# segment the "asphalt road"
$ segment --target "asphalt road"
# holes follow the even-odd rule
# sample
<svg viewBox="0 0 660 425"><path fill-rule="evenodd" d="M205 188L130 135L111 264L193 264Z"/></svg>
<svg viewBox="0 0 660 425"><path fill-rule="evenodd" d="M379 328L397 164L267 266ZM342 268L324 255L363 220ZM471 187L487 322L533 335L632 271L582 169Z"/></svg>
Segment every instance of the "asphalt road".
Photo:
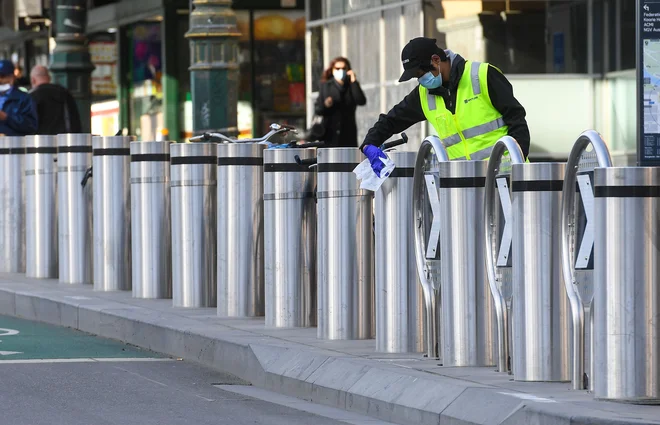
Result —
<svg viewBox="0 0 660 425"><path fill-rule="evenodd" d="M0 316L0 424L23 425L156 425L176 424L187 425L241 425L245 424L284 425L333 425L337 424L372 425L384 423L369 418L285 397L249 386L234 377L179 360L68 329Z"/></svg>

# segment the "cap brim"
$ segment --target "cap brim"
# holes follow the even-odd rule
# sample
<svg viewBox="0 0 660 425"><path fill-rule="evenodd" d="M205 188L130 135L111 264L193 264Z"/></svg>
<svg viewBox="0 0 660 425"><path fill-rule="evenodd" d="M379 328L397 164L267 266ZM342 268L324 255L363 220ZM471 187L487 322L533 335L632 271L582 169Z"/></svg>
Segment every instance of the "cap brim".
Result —
<svg viewBox="0 0 660 425"><path fill-rule="evenodd" d="M416 77L418 68L413 68L411 69L404 70L404 71L399 80L399 82L405 82L415 77Z"/></svg>

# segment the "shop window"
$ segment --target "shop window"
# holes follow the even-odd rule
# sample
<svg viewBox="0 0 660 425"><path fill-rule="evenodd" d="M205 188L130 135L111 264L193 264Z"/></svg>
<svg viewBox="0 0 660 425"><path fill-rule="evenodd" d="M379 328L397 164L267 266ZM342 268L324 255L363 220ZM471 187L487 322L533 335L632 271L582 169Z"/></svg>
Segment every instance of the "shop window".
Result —
<svg viewBox="0 0 660 425"><path fill-rule="evenodd" d="M238 116L240 137L250 137L254 135L261 135L268 131L268 126L274 122L297 126L301 129L305 127L305 33L306 29L305 12L300 10L263 11L237 12L237 25L242 35L239 44L239 61L240 67ZM253 128L246 128L251 121Z"/></svg>

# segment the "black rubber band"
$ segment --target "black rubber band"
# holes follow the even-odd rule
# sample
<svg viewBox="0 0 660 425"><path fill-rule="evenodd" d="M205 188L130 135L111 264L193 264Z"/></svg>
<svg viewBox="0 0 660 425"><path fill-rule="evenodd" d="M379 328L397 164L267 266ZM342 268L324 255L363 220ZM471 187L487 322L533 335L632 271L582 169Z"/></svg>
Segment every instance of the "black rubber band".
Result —
<svg viewBox="0 0 660 425"><path fill-rule="evenodd" d="M131 162L170 162L170 154L132 154L131 157Z"/></svg>
<svg viewBox="0 0 660 425"><path fill-rule="evenodd" d="M561 192L563 189L563 180L536 180L534 181L514 181L512 187L512 192Z"/></svg>
<svg viewBox="0 0 660 425"><path fill-rule="evenodd" d="M414 177L414 167L409 167L411 168L395 168L390 175L389 178L410 178Z"/></svg>
<svg viewBox="0 0 660 425"><path fill-rule="evenodd" d="M296 163L286 163L284 164L264 164L264 172L312 172L315 170L309 168L309 165L299 165Z"/></svg>
<svg viewBox="0 0 660 425"><path fill-rule="evenodd" d="M26 150L26 154L57 154L57 147L27 147Z"/></svg>
<svg viewBox="0 0 660 425"><path fill-rule="evenodd" d="M25 148L0 148L0 155L10 155L21 154L25 154L26 150Z"/></svg>
<svg viewBox="0 0 660 425"><path fill-rule="evenodd" d="M58 147L58 153L91 153L93 149L92 150L92 146L87 146L83 145L81 146L62 146Z"/></svg>
<svg viewBox="0 0 660 425"><path fill-rule="evenodd" d="M259 157L218 157L217 160L217 165L220 166L263 166L263 158Z"/></svg>
<svg viewBox="0 0 660 425"><path fill-rule="evenodd" d="M130 148L98 148L93 150L93 156L130 156Z"/></svg>
<svg viewBox="0 0 660 425"><path fill-rule="evenodd" d="M339 172L340 173L351 173L356 168L358 164L352 163L319 163L317 168L319 173Z"/></svg>
<svg viewBox="0 0 660 425"><path fill-rule="evenodd" d="M467 177L455 178L441 177L439 183L439 188L481 188L485 186L486 177Z"/></svg>
<svg viewBox="0 0 660 425"><path fill-rule="evenodd" d="M171 165L185 165L200 164L204 164L215 165L217 161L217 157L213 156L192 156L188 157L171 157Z"/></svg>
<svg viewBox="0 0 660 425"><path fill-rule="evenodd" d="M660 186L595 186L594 196L597 198L653 198L660 197Z"/></svg>

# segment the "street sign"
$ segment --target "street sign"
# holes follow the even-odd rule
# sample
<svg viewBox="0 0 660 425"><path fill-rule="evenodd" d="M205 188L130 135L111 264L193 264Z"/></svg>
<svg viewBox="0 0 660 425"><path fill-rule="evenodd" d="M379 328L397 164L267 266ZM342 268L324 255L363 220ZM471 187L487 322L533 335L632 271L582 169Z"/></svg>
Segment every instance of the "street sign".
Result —
<svg viewBox="0 0 660 425"><path fill-rule="evenodd" d="M641 166L660 166L660 0L637 0L636 12L637 16L636 34L637 74L637 163Z"/></svg>

